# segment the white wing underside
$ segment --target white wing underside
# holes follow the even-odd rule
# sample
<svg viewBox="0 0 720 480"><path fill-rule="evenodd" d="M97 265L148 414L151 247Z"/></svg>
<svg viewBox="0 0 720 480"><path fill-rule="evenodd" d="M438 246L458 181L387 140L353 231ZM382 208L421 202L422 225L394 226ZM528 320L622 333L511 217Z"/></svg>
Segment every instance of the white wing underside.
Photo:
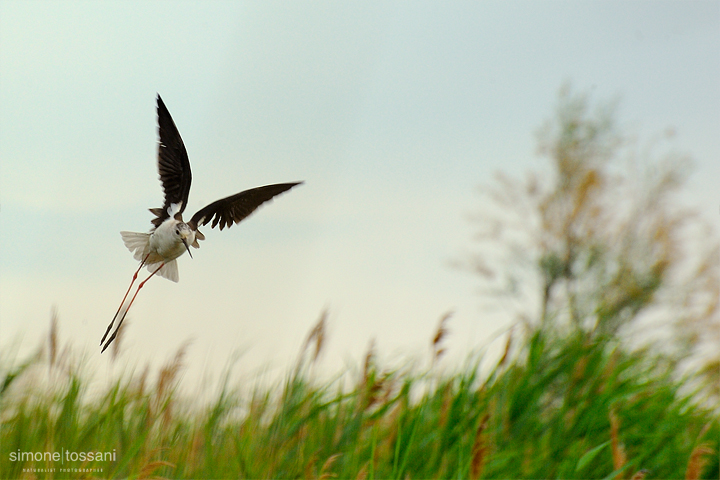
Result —
<svg viewBox="0 0 720 480"><path fill-rule="evenodd" d="M135 259L140 262L147 256L145 263L149 271L154 272L163 262L163 258L155 252L148 254L150 251L149 243L150 233L143 233L122 231L120 233L125 246L132 252ZM176 258L167 263L155 274L174 282L179 282L179 276Z"/></svg>

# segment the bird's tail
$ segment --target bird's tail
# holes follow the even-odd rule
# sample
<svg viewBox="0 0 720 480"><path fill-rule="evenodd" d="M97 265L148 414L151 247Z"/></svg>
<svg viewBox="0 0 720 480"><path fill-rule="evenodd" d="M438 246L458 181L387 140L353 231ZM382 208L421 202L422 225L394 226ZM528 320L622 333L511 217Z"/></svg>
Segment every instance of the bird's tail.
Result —
<svg viewBox="0 0 720 480"><path fill-rule="evenodd" d="M171 261L166 263L165 263L161 269L155 274L177 283L179 280L179 275L178 271L177 260L175 259ZM148 270L154 271L158 268L158 264L148 265Z"/></svg>
<svg viewBox="0 0 720 480"><path fill-rule="evenodd" d="M152 272L158 269L163 262L164 264L157 273L157 275L170 280L178 283L179 277L176 259L165 263L162 257L155 253L148 255L150 252L150 244L149 240L151 234L147 233L143 233L122 231L121 234L125 246L132 252L135 259L141 262L144 260L148 270Z"/></svg>

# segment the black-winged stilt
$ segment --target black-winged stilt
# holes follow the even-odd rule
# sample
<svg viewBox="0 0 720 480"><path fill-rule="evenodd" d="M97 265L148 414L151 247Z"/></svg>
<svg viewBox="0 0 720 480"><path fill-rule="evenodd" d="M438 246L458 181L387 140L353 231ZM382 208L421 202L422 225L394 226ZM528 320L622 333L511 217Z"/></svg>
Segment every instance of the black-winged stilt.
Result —
<svg viewBox="0 0 720 480"><path fill-rule="evenodd" d="M211 229L219 225L221 230L243 220L263 203L303 182L298 182L268 185L247 190L216 201L199 210L187 223L183 221L182 214L187 204L191 182L191 170L185 146L171 116L162 100L158 94L157 107L159 139L158 156L158 170L165 197L163 207L149 209L156 217L151 221L153 225L149 233L121 232L123 242L141 264L134 274L130 285L115 315L109 325L100 343L103 352L114 341L128 311L140 290L148 280L156 274L175 282L179 279L176 259L186 251L192 257L189 247L199 248L198 240L206 239L197 228L212 222ZM144 265L152 272L138 287L122 315L114 332L105 343L106 338L119 314L138 275Z"/></svg>

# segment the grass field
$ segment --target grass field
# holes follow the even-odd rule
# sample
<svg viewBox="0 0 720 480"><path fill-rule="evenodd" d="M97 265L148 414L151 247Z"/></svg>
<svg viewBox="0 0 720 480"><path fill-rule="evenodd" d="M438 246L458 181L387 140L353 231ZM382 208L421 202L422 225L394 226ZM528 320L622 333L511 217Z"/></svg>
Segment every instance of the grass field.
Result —
<svg viewBox="0 0 720 480"><path fill-rule="evenodd" d="M311 333L296 366L273 387L221 384L210 404L203 406L178 392L185 348L159 372L124 375L102 392L90 391L87 369L69 350L59 355L53 332L46 350L25 361L3 358L2 370L0 478L363 478L367 479L484 478L717 478L720 428L717 412L701 405L702 385L674 376L672 366L649 352L630 353L612 339L588 341L582 335L540 329L508 337L505 355L489 368L480 369L481 356L470 357L463 368L441 374L433 368L385 368L371 349L355 375L340 371L335 379L319 380L313 374L313 364L325 340L322 321ZM434 338L435 355L440 355L446 331L443 323Z"/></svg>

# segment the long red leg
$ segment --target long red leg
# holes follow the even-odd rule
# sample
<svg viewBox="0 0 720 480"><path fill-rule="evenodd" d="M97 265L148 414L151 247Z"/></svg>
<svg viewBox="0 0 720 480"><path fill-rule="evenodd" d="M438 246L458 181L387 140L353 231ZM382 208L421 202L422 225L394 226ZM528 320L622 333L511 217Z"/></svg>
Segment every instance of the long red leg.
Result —
<svg viewBox="0 0 720 480"><path fill-rule="evenodd" d="M137 289L121 318L114 332L107 342L102 348L101 353L103 353L116 337L117 334L129 310L138 294L140 290L148 280L154 276L166 263L162 263L159 267L152 272L146 279L139 284Z"/></svg>
<svg viewBox="0 0 720 480"><path fill-rule="evenodd" d="M130 285L127 290L116 313L107 328L105 333L102 338L100 345L102 345L111 329L118 315L121 310L124 303L133 285L137 278L139 271L141 270L149 256L149 252L142 261L140 265L134 274L131 281Z"/></svg>

